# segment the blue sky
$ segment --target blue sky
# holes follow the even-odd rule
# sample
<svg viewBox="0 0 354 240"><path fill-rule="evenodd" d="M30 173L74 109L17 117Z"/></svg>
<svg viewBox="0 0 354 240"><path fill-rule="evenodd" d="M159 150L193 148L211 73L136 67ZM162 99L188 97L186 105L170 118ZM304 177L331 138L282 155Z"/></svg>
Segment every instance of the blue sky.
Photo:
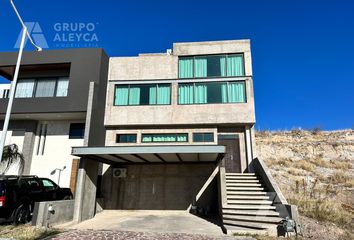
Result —
<svg viewBox="0 0 354 240"><path fill-rule="evenodd" d="M91 42L94 46L103 47L110 56L131 56L143 52L165 52L167 48L171 48L173 42L199 41L241 39L251 39L256 107L257 129L274 129L313 128L330 129L354 128L354 1L346 0L323 1L246 0L219 0L139 1L135 0L123 1L116 0L96 1L70 0L53 1L35 0L27 1L15 0L18 8L26 22L39 22L50 49L60 48L54 40L56 31L53 27L56 23L93 23L95 29L91 32L97 36L98 41ZM14 45L19 35L20 27L8 1L0 1L0 51L15 51ZM74 46L85 47L85 43L79 42Z"/></svg>

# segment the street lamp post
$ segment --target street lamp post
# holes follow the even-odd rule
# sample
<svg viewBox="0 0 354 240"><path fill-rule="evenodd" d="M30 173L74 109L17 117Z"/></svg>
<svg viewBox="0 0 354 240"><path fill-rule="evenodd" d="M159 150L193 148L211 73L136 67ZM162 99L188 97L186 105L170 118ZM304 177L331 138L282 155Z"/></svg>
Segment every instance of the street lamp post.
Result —
<svg viewBox="0 0 354 240"><path fill-rule="evenodd" d="M49 174L54 175L56 172L57 170L59 172L58 177L58 184L60 187L60 182L61 172L65 170L66 168L66 167L65 165L62 169L58 168L56 168Z"/></svg>
<svg viewBox="0 0 354 240"><path fill-rule="evenodd" d="M26 37L27 36L31 43L36 49L37 51L41 51L43 49L41 48L35 44L28 31L26 26L23 21L15 5L12 0L10 0L10 2L22 26L22 33L20 46L14 74L13 80L11 84L9 95L9 99L5 117L2 133L0 143L0 159L2 159L4 144L5 146L7 132L11 113L13 101L15 93L18 77L22 55L25 43Z"/></svg>

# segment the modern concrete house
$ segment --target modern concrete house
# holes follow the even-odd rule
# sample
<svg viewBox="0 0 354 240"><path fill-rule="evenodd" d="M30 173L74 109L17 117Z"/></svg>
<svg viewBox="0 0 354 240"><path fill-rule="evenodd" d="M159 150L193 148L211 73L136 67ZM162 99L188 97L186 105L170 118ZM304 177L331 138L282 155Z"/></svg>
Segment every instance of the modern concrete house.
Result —
<svg viewBox="0 0 354 240"><path fill-rule="evenodd" d="M73 147L73 155L81 157L75 204L74 221L81 221L93 217L97 211L104 209L131 210L181 210L190 211L207 218L218 219L225 231L238 231L259 230L265 232L275 232L278 223L289 214L287 203L263 163L257 159L253 150L255 115L250 40L176 43L164 53L141 54L135 57L111 57L109 63L106 103L104 116L105 138L104 146L96 147Z"/></svg>
<svg viewBox="0 0 354 240"><path fill-rule="evenodd" d="M21 64L20 72L15 95L6 144L14 143L18 145L25 158L24 174L36 175L50 178L63 187L70 187L74 190L76 174L78 165L78 158L71 155L71 147L84 145L84 138L89 90L95 86L96 95L101 94L100 98L104 99L105 95L108 66L108 58L102 49L70 49L38 52L25 52ZM0 75L12 82L17 56L17 52L0 53ZM10 84L0 84L0 117L3 121L7 106ZM104 108L104 100L96 103L98 108ZM63 169L59 181L59 170L52 174L50 173L57 168ZM103 116L100 124L91 126L99 129L103 122ZM16 169L8 174L17 174Z"/></svg>

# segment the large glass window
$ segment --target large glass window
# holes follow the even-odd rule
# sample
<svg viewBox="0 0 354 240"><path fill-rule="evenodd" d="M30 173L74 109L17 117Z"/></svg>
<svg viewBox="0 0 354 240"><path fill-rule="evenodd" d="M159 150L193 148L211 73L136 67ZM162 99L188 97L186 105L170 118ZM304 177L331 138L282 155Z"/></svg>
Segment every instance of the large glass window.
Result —
<svg viewBox="0 0 354 240"><path fill-rule="evenodd" d="M244 81L239 81L235 82L217 82L197 83L193 83L179 84L178 89L178 104L198 104L233 103L242 103L246 102L245 83Z"/></svg>
<svg viewBox="0 0 354 240"><path fill-rule="evenodd" d="M68 95L68 91L69 79L65 77L61 77L63 78L59 78L57 84L56 96L59 97L67 96Z"/></svg>
<svg viewBox="0 0 354 240"><path fill-rule="evenodd" d="M171 84L147 84L141 85L133 84L131 85L117 85L115 91L115 96L114 105L118 106L131 105L166 105L170 104L171 94Z"/></svg>
<svg viewBox="0 0 354 240"><path fill-rule="evenodd" d="M54 95L56 83L56 79L42 79L38 81L37 82L35 94L35 97L53 97Z"/></svg>
<svg viewBox="0 0 354 240"><path fill-rule="evenodd" d="M170 134L142 134L142 143L157 142L188 142L188 134L186 133L172 133Z"/></svg>
<svg viewBox="0 0 354 240"><path fill-rule="evenodd" d="M205 56L183 57L179 57L179 78L195 78L218 77L225 77L240 76L244 76L244 67L243 54L224 54L222 55L209 55Z"/></svg>
<svg viewBox="0 0 354 240"><path fill-rule="evenodd" d="M63 97L67 96L68 92L69 79L66 77L61 77L57 78L49 78L27 79L19 79L16 87L15 98L22 98L43 97L52 97L56 96L59 97Z"/></svg>
<svg viewBox="0 0 354 240"><path fill-rule="evenodd" d="M117 134L116 137L116 143L136 143L137 141L137 134Z"/></svg>
<svg viewBox="0 0 354 240"><path fill-rule="evenodd" d="M35 79L26 79L24 80L19 80L16 86L15 98L30 98L34 95L33 94L35 83Z"/></svg>

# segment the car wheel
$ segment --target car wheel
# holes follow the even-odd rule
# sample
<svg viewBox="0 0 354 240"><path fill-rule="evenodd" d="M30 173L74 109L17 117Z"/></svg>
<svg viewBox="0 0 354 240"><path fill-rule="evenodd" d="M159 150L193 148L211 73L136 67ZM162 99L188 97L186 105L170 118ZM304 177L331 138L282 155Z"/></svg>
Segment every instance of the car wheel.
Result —
<svg viewBox="0 0 354 240"><path fill-rule="evenodd" d="M70 200L74 198L71 196L64 196L63 200Z"/></svg>
<svg viewBox="0 0 354 240"><path fill-rule="evenodd" d="M16 225L20 224L24 224L28 222L29 222L30 214L30 209L28 205L22 205L18 207L15 212L14 217L13 223Z"/></svg>

